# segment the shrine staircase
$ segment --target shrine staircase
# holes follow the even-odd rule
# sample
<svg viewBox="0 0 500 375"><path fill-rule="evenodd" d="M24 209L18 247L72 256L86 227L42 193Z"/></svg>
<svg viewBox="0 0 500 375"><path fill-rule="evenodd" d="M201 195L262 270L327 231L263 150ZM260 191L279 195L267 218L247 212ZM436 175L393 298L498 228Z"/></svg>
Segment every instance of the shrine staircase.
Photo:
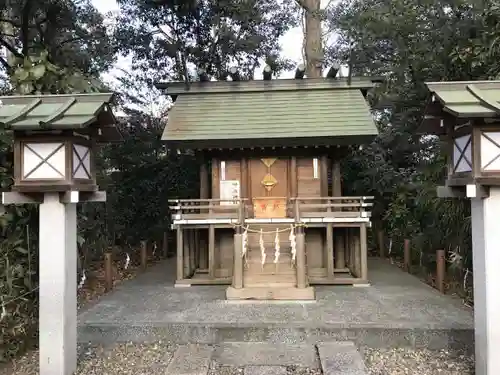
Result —
<svg viewBox="0 0 500 375"><path fill-rule="evenodd" d="M260 226L252 226L248 233L248 243L246 257L244 261L244 266L243 283L244 287L278 287L282 288L289 287L294 288L297 282L295 265L292 261L291 243L289 238L290 234L290 225L264 225ZM280 255L275 264L275 241L277 228L279 232ZM262 255L260 243L260 229L262 229L266 256L264 265L262 263Z"/></svg>

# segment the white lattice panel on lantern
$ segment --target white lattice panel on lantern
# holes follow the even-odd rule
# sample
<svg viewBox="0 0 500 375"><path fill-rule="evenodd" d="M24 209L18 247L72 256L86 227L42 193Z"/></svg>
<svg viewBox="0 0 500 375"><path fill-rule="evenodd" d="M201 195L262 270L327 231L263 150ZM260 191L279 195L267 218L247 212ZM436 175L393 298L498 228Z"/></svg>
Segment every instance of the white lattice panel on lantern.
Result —
<svg viewBox="0 0 500 375"><path fill-rule="evenodd" d="M459 137L454 140L453 160L454 170L456 172L470 172L472 169L472 160L471 139L471 135L464 135L466 136Z"/></svg>
<svg viewBox="0 0 500 375"><path fill-rule="evenodd" d="M28 180L43 179L64 179L65 177L66 157L64 144L59 142L60 143L26 143L23 147L23 178Z"/></svg>
<svg viewBox="0 0 500 375"><path fill-rule="evenodd" d="M73 177L79 179L91 179L90 168L90 151L88 147L74 144L73 147Z"/></svg>
<svg viewBox="0 0 500 375"><path fill-rule="evenodd" d="M496 171L500 170L500 132L484 132L481 136L481 168L485 171Z"/></svg>

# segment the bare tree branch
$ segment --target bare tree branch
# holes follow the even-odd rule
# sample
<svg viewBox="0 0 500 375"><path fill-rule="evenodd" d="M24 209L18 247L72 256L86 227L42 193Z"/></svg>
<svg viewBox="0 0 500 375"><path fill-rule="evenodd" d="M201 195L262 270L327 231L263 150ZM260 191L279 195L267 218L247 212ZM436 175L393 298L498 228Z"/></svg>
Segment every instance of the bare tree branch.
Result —
<svg viewBox="0 0 500 375"><path fill-rule="evenodd" d="M0 38L0 45L4 47L15 56L21 58L23 58L23 55L17 51L14 47L7 42L1 37Z"/></svg>
<svg viewBox="0 0 500 375"><path fill-rule="evenodd" d="M12 67L10 67L7 61L2 57L0 57L0 64L6 69L7 73L11 71L12 69Z"/></svg>

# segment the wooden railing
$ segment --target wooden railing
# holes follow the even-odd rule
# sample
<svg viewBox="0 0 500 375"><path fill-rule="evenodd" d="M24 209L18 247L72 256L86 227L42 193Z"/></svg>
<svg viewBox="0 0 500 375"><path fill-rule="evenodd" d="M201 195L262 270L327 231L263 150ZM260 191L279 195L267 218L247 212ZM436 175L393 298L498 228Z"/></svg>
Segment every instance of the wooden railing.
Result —
<svg viewBox="0 0 500 375"><path fill-rule="evenodd" d="M346 196L344 197L304 197L290 198L290 207L293 211L293 215L296 219L301 218L317 218L321 217L342 218L361 218L370 217L370 213L369 209L374 204L368 201L375 199L371 196L362 196L356 197Z"/></svg>
<svg viewBox="0 0 500 375"><path fill-rule="evenodd" d="M370 218L370 209L374 204L370 202L375 198L370 196L364 196L354 197L347 196L343 197L306 197L288 198L286 201L286 216L297 221L304 218ZM235 219L241 224L245 219L254 217L254 208L248 199L236 199L232 200L214 199L180 199L176 200L169 200L173 220L228 219ZM279 198L268 198L270 199L279 200Z"/></svg>
<svg viewBox="0 0 500 375"><path fill-rule="evenodd" d="M246 207L245 203L246 199L225 200L221 199L179 199L175 200L169 200L170 205L169 207L173 212L172 216L174 220L185 220L213 218L234 219L238 219L242 220L246 215Z"/></svg>

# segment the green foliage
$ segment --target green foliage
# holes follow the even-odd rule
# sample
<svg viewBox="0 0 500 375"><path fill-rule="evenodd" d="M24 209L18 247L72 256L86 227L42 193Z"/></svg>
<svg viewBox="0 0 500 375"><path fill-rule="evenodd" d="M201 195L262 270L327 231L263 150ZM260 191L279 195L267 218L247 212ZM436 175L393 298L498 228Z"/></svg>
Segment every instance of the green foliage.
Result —
<svg viewBox="0 0 500 375"><path fill-rule="evenodd" d="M230 67L236 64L241 70L241 74L246 77L252 77L255 70L263 60L270 59L277 72L289 65L288 61L279 58L279 38L297 22L294 0L250 0L246 1L232 0L217 1L207 0L189 2L163 1L119 0L121 14L118 19L115 34L120 53L133 55L136 70L147 71L151 79L180 79L193 78L195 73L190 72L190 64L204 69L211 76L218 78L225 78Z"/></svg>
<svg viewBox="0 0 500 375"><path fill-rule="evenodd" d="M12 82L16 91L23 95L47 93L55 94L68 93L96 92L103 88L103 84L94 78L88 78L79 72L66 68L61 68L50 62L48 52L44 51L38 55L25 57L16 67L12 76Z"/></svg>
<svg viewBox="0 0 500 375"><path fill-rule="evenodd" d="M103 15L97 11L90 0L67 1L55 0L34 1L30 0L0 0L0 10L2 10L2 23L0 29L0 41L13 58L23 59L30 56L39 56L42 52L47 51L50 58L50 62L59 67L71 68L75 71L79 71L89 76L93 76L110 68L115 60L115 52L106 28ZM1 65L8 70L12 69L14 64L8 56L0 59Z"/></svg>
<svg viewBox="0 0 500 375"><path fill-rule="evenodd" d="M500 57L500 31L497 20L500 15L499 1L490 1L480 5L460 0L449 1L369 0L342 1L330 10L328 17L330 28L339 34L338 40L327 49L329 59L338 58L346 62L351 55L355 74L383 75L387 80L369 98L373 105L380 134L374 142L363 149L353 153L353 157L345 161L346 183L359 193L370 192L377 197L374 209L376 225L385 230L396 245L396 252L402 251L401 243L404 238L410 238L415 246L428 258L437 250L441 248L459 254L460 267L470 267L471 258L470 227L470 209L466 201L440 199L436 197L435 187L443 183L446 175L445 161L439 141L433 137L421 137L416 134L428 97L424 82L429 81L474 80L498 77L500 67L496 62Z"/></svg>

